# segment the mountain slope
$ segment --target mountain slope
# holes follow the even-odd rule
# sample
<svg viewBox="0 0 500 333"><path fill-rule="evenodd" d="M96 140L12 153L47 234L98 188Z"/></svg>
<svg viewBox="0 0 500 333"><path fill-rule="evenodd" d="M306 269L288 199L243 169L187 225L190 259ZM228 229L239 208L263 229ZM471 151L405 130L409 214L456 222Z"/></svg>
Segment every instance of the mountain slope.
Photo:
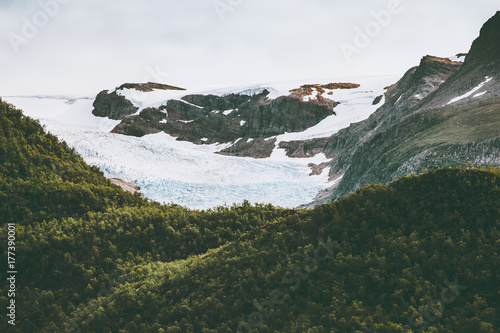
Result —
<svg viewBox="0 0 500 333"><path fill-rule="evenodd" d="M242 237L237 241L205 256L172 265L158 262L147 266L149 274L143 282L120 289L115 296L123 303L101 314L118 329L153 331L162 327L165 331L214 332L250 331L254 328L261 332L301 332L309 330L316 332L408 332L428 326L443 332L494 332L499 323L495 313L499 307L495 278L498 272L498 251L498 189L499 175L482 171L444 170L417 178L405 179L388 187L372 186L338 202L274 223ZM120 318L120 314L140 310L154 326L150 329L139 321L134 324ZM447 300L442 309L424 310L441 297ZM445 281L457 284L453 295ZM90 308L108 303L105 298ZM98 321L88 327L98 327L105 321Z"/></svg>
<svg viewBox="0 0 500 333"><path fill-rule="evenodd" d="M368 119L343 130L327 139L312 140L305 146L300 142L290 142L281 144L289 154L309 155L322 152L331 159L330 179L341 179L331 188L317 197L314 205L345 195L368 183L388 183L395 177L434 168L464 165L471 162L477 165L500 165L500 63L496 52L500 43L500 11L485 24L462 65L447 59L427 56L423 58L418 68L409 70L400 81L386 91L386 103ZM296 149L309 149L301 152Z"/></svg>
<svg viewBox="0 0 500 333"><path fill-rule="evenodd" d="M145 200L138 194L133 195L112 184L96 167L90 167L70 148L51 134L47 134L37 121L23 115L21 111L0 100L0 236L6 236L8 223L14 223L16 227L16 261L19 272L17 284L17 308L16 327L11 327L4 319L0 324L0 331L27 332L44 332L65 331L63 324L78 303L84 304L115 279L119 272L125 271L129 272L136 263L151 259L169 261L185 259L190 256L200 254L236 239L244 233L283 216L287 211L268 205L252 206L245 202L242 206L222 207L206 212L191 211L175 205L165 206ZM7 302L8 285L1 283L0 288L0 304ZM7 248L2 247L2 257L6 262Z"/></svg>

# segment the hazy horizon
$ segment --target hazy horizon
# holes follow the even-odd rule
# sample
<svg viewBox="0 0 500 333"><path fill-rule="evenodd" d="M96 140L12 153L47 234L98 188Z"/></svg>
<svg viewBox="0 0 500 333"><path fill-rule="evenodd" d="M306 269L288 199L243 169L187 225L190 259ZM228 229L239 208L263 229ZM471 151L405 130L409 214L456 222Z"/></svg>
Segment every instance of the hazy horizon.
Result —
<svg viewBox="0 0 500 333"><path fill-rule="evenodd" d="M4 37L0 41L3 79L0 85L0 96L15 95L73 95L90 96L104 89L111 89L125 82L159 82L189 88L199 88L241 86L269 82L318 79L336 80L343 77L402 74L428 54L444 57L467 51L484 23L495 14L497 5L493 0L471 1L442 1L438 4L429 0L419 1L406 0L372 1L364 0L357 3L330 3L325 0L303 1L188 0L181 3L161 0L108 2L68 0L43 0L35 2L9 0L0 2L0 21Z"/></svg>

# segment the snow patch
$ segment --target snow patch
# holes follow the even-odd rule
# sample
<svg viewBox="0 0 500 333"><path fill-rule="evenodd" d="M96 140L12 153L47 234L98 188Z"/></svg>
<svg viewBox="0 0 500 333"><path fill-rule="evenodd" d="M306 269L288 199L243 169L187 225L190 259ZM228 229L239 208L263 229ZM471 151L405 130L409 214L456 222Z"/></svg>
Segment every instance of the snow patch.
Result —
<svg viewBox="0 0 500 333"><path fill-rule="evenodd" d="M449 105L454 103L471 96L472 95L477 91L482 88L485 84L492 80L492 77L486 77L484 81L474 88L465 94L462 95L452 99L451 101L446 104Z"/></svg>
<svg viewBox="0 0 500 333"><path fill-rule="evenodd" d="M351 124L365 120L374 112L385 103L384 87L388 86L395 79L386 77L378 78L376 77L367 79L361 80L360 87L353 89L337 89L333 91L332 99L341 103L334 108L335 115L330 115L314 126L311 127L302 132L286 133L278 136L277 144L282 141L308 140L317 138L328 137L347 127ZM381 102L373 106L373 100L380 95L383 95Z"/></svg>
<svg viewBox="0 0 500 333"><path fill-rule="evenodd" d="M178 101L191 106L195 107L199 109L204 109L203 107L196 105L192 103L186 101L182 99L178 99L180 100L176 100Z"/></svg>
<svg viewBox="0 0 500 333"><path fill-rule="evenodd" d="M311 93L312 94L304 97L303 96L303 101L306 102L317 99L319 92L316 90L315 90Z"/></svg>
<svg viewBox="0 0 500 333"><path fill-rule="evenodd" d="M231 109L229 110L223 111L223 114L227 116L228 115L237 110L238 109Z"/></svg>
<svg viewBox="0 0 500 333"><path fill-rule="evenodd" d="M14 105L18 108L22 110L24 114L39 120L43 124L48 122L62 126L84 130L90 130L102 132L109 132L121 122L120 120L113 120L106 117L97 117L92 114L93 106L93 100L90 98L79 98L75 99L69 98L28 97L3 97L3 100Z"/></svg>

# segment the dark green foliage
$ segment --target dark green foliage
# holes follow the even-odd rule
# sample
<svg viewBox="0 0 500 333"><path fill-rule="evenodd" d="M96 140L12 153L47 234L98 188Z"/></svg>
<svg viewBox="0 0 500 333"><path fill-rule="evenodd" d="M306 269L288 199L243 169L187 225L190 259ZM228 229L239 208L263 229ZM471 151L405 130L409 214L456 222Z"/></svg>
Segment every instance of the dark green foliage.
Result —
<svg viewBox="0 0 500 333"><path fill-rule="evenodd" d="M462 288L440 313L431 312L426 320L427 332L496 332L500 326L499 264L500 178L499 170L445 169L400 179L388 186L372 185L333 203L310 210L284 210L267 205L222 207L207 211L192 211L175 205L163 206L124 192L108 182L98 170L88 166L68 147L43 131L37 123L6 104L0 103L0 213L3 232L8 221L17 222L19 279L17 325L7 330L14 332L228 332L247 331L243 322L251 323L261 332L418 332L420 316L412 317L416 310L424 310L435 300L452 299L449 287L456 281ZM0 298L3 307L6 293L2 288ZM7 323L4 319L0 324L1 332Z"/></svg>

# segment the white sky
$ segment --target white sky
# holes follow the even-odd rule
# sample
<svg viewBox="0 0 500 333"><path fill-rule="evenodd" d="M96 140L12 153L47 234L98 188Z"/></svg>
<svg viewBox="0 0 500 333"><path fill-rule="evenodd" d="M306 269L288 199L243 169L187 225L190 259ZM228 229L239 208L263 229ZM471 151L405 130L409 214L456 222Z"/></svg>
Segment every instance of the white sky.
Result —
<svg viewBox="0 0 500 333"><path fill-rule="evenodd" d="M363 29L375 19L369 13L386 9L391 0L358 0L354 1L318 0L74 0L0 0L0 96L42 94L71 95L93 95L104 89L111 89L125 82L155 81L190 88L226 87L278 81L326 79L333 81L346 76L390 74L401 74L418 63L423 55L451 56L459 52L467 52L473 40L478 36L480 28L500 7L497 0L400 0L401 13L391 16L391 22L370 39L370 44L352 56L351 62L347 61L340 48L341 43L353 44L357 28ZM45 22L41 4L58 1L58 11ZM44 24L37 32L29 31L23 36L22 30L26 22ZM224 4L232 10L219 15L214 4ZM8 38L25 38L16 51Z"/></svg>

